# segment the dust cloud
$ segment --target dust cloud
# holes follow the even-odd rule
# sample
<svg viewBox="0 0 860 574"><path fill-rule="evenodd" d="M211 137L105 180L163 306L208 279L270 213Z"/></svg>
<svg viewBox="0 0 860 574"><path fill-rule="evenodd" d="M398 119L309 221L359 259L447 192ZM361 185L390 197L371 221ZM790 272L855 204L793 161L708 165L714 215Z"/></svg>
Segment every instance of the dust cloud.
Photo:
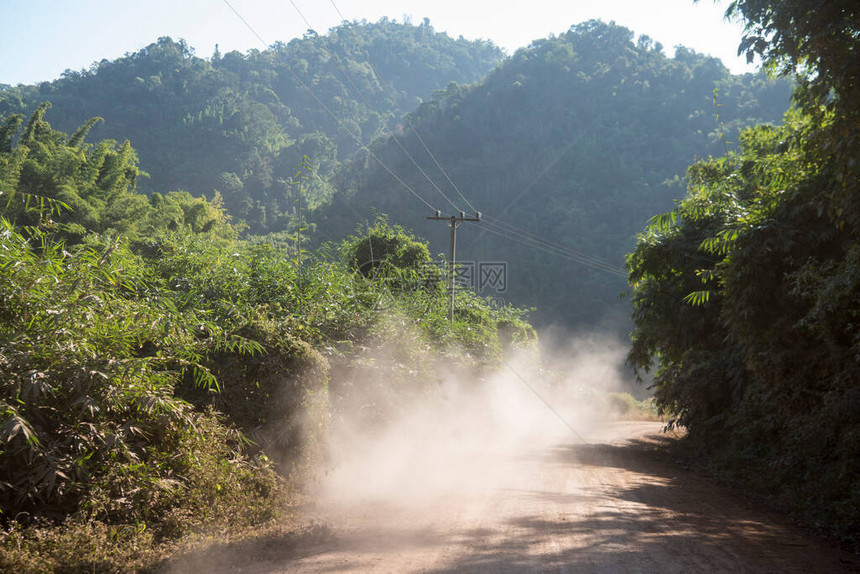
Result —
<svg viewBox="0 0 860 574"><path fill-rule="evenodd" d="M507 469L529 454L553 445L577 443L610 418L615 408L608 393L629 390L631 376L623 367L626 349L620 341L603 335L561 340L556 334L544 333L542 350L520 351L506 358L505 364L493 374L459 373L448 369L439 361L430 367L436 379L431 386L407 399L404 393L397 394L398 406L368 424L368 413L379 407L379 388L385 386L373 369L361 374L351 373L353 393L332 422L330 468L312 489L313 497L322 502L340 504L389 503L399 505L431 504L437 499L464 496L491 489L515 487ZM360 389L376 389L365 396Z"/></svg>

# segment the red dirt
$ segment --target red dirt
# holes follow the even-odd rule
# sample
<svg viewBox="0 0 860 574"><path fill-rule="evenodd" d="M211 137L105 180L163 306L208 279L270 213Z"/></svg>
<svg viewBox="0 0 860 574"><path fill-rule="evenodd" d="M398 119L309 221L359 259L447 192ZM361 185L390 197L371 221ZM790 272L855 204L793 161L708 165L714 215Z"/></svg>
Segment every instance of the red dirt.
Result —
<svg viewBox="0 0 860 574"><path fill-rule="evenodd" d="M486 479L464 492L441 493L419 503L374 502L318 504L306 518L328 526L277 537L213 549L174 562L172 572L286 573L359 572L497 573L510 572L828 572L860 572L860 560L795 527L728 490L663 460L655 451L658 442L667 438L659 434L660 422L618 422L584 435L589 444L576 440L482 461Z"/></svg>

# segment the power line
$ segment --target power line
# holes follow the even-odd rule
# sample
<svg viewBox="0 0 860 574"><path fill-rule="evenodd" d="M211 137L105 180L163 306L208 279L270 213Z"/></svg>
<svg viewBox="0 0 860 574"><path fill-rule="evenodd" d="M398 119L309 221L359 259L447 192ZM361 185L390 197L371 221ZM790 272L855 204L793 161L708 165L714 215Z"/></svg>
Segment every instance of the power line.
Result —
<svg viewBox="0 0 860 574"><path fill-rule="evenodd" d="M512 233L527 236L531 240L545 245L552 249L568 254L570 259L582 262L587 261L591 263L593 267L601 268L613 274L626 277L626 272L619 268L595 258L541 238L531 233L504 222L496 218L489 218L498 221L497 227L507 226L511 228ZM390 88L381 78L369 58L368 63L377 79L379 84L387 88L392 101L400 111L404 120L436 166L464 202L475 212L479 211L468 199L452 179L429 148L399 103L396 96ZM502 211L501 216L526 193L563 158L569 150L579 141L581 137L572 141L564 148L556 156L536 178ZM430 184L457 210L459 209L415 160L395 135L387 130L395 142ZM342 71L366 104L372 108L360 91L341 67ZM343 20L343 15L334 0L329 1Z"/></svg>
<svg viewBox="0 0 860 574"><path fill-rule="evenodd" d="M445 199L454 207L455 213L462 211L442 190L430 177L406 149L392 132L386 128L390 136L420 172L441 195Z"/></svg>
<svg viewBox="0 0 860 574"><path fill-rule="evenodd" d="M313 98L356 142L359 146L369 154L387 171L412 194L431 209L436 209L414 191L349 130L337 116L289 66L284 67L299 85L306 89ZM504 363L520 380L526 386L584 443L589 444L535 388L506 361L502 359ZM421 138L414 126L409 121L410 127L436 165L465 202L475 211L477 211L451 179ZM457 207L441 190L415 161L392 133L392 137L415 165L434 187L456 208ZM267 49L268 44L233 6L226 0L223 1ZM293 0L289 0L311 31L313 28ZM339 66L358 94L364 99L364 97L339 64ZM329 0L344 22L343 15L333 0ZM392 98L396 105L400 108L396 98ZM452 230L456 228L452 222ZM475 221L481 220L479 216ZM364 102L370 107L366 100ZM375 74L372 64L370 64Z"/></svg>
<svg viewBox="0 0 860 574"><path fill-rule="evenodd" d="M430 150L419 133L408 118L408 116L404 116L404 120L409 126L411 130L426 151L437 167L458 194L474 212L479 211L466 197L438 161L434 154Z"/></svg>
<svg viewBox="0 0 860 574"><path fill-rule="evenodd" d="M543 177L547 175L564 156L569 152L572 147L580 142L585 137L585 131L583 130L578 137L570 141L544 168L526 187L497 214L499 218L504 216L510 208L526 195Z"/></svg>
<svg viewBox="0 0 860 574"><path fill-rule="evenodd" d="M330 0L333 7L338 14L341 19L341 23L346 21L346 19L338 7L335 3L334 0Z"/></svg>
<svg viewBox="0 0 860 574"><path fill-rule="evenodd" d="M628 274L619 267L616 267L604 262L556 247L547 245L543 245L537 241L521 234L508 230L493 223L485 220L486 226L483 230L535 249L585 265L594 269L619 278L626 278Z"/></svg>
<svg viewBox="0 0 860 574"><path fill-rule="evenodd" d="M578 256L563 252L553 248L549 248L530 241L521 239L515 235L512 235L504 231L498 229L494 229L487 227L486 231L520 243L528 247L559 257L587 266L611 276L623 279L627 279L627 274L618 268L610 267L584 259Z"/></svg>
<svg viewBox="0 0 860 574"><path fill-rule="evenodd" d="M627 275L623 268L560 244L554 243L529 232L521 229L513 225L490 218L487 222L501 232L516 238L533 243L538 246L562 253L576 259L588 262L606 269L615 273Z"/></svg>
<svg viewBox="0 0 860 574"><path fill-rule="evenodd" d="M309 31L313 31L313 27L293 0L289 0L290 3L299 15L306 25Z"/></svg>
<svg viewBox="0 0 860 574"><path fill-rule="evenodd" d="M409 160L439 194L454 208L456 214L462 210L453 202L426 172L414 158L393 132L386 125L385 131L401 150ZM374 107L367 99L364 94L357 86L340 61L339 57L330 51L323 45L319 44L319 49L323 51L334 60L344 77L364 103L370 110L375 111ZM290 0L290 2L308 26L313 28L294 2ZM383 84L380 79L373 65L368 58L368 63L378 83ZM330 2L341 17L344 17L333 0ZM391 98L395 103L403 114L403 112L395 98ZM470 203L464 198L467 204Z"/></svg>
<svg viewBox="0 0 860 574"><path fill-rule="evenodd" d="M488 231L542 251L569 259L602 271L621 277L627 277L626 273L617 267L566 247L541 238L536 235L494 218L497 223L490 221ZM414 190L353 133L343 122L290 67L284 66L295 81L308 92L311 96L357 144L411 194L432 210L436 211L435 207ZM404 113L404 117L415 135L436 165L459 195L473 210L477 211L444 169ZM389 129L392 138L435 189L456 209L458 208L419 165ZM503 212L516 202L540 179L551 169L576 142L576 139L564 149L536 179L507 206ZM222 0L265 47L269 45L228 0ZM341 65L337 57L323 49L338 61L338 66L353 88L371 109L373 109ZM312 26L293 0L290 2L311 30ZM330 2L341 17L343 16L334 0ZM379 81L384 86L371 62L367 61ZM398 108L403 113L396 98L392 94L392 100Z"/></svg>
<svg viewBox="0 0 860 574"><path fill-rule="evenodd" d="M263 39L256 31L245 19L232 5L228 0L222 0L245 25L251 32L264 46L264 47L268 48L268 44Z"/></svg>
<svg viewBox="0 0 860 574"><path fill-rule="evenodd" d="M453 207L456 214L461 209L450 199L417 162L396 136L389 128L385 127L385 131L397 145L405 155L437 192ZM320 49L324 51L335 60L341 72L358 95L370 110L375 111L374 107L369 102L362 91L358 88L350 76L343 67L338 56L327 50L324 46L320 45Z"/></svg>
<svg viewBox="0 0 860 574"><path fill-rule="evenodd" d="M514 225L489 216L484 216L489 218L488 224L495 226L500 229L504 230L540 244L547 247L594 264L605 268L610 271L623 274L626 278L627 274L625 269L582 252L578 251L567 246L544 239L537 235Z"/></svg>
<svg viewBox="0 0 860 574"><path fill-rule="evenodd" d="M456 231L459 225L465 222L481 222L481 214L476 212L475 217L467 217L461 212L460 216L443 217L438 213L434 216L427 217L428 220L447 221L451 232L450 239L450 255L448 263L448 287L450 296L449 305L449 321L453 321L454 315L455 289L456 246Z"/></svg>
<svg viewBox="0 0 860 574"><path fill-rule="evenodd" d="M603 267L564 253L545 248L539 245L520 240L517 238L494 229L486 228L488 232L522 244L526 246L561 258L566 259L602 272L608 275L621 279L626 278L624 274L607 269Z"/></svg>
<svg viewBox="0 0 860 574"><path fill-rule="evenodd" d="M382 79L372 62L368 57L367 62L371 69L379 84L386 88L392 101L400 112L403 120L409 127L436 166L460 197L469 207L474 212L479 211L466 197L444 169L433 153L429 148L417 130L409 119L408 115L400 105L395 93ZM413 162L437 190L459 211L459 210L424 171L413 159ZM345 19L343 15L334 0L329 0L343 22Z"/></svg>

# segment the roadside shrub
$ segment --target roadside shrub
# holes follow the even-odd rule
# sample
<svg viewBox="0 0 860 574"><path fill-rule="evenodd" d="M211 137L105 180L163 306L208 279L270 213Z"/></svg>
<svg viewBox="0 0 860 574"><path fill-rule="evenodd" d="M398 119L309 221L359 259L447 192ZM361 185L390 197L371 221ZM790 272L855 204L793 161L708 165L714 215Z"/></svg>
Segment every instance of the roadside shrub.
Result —
<svg viewBox="0 0 860 574"><path fill-rule="evenodd" d="M417 269L431 262L429 250L426 244L417 240L399 225L390 226L384 218L378 218L371 226L359 227L353 236L344 241L341 248L350 269L360 272L364 277L373 277L385 272L385 268L398 270L407 269Z"/></svg>

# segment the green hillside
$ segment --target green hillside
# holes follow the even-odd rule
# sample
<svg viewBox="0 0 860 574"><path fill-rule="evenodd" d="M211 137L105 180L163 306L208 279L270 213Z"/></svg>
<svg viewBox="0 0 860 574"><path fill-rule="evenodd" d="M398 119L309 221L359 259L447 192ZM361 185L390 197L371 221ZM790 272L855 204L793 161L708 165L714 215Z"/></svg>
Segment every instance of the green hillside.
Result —
<svg viewBox="0 0 860 574"><path fill-rule="evenodd" d="M779 122L787 106L791 83L754 75L734 77L716 60L679 47L673 58L652 41L613 24L586 22L559 36L541 40L507 58L493 44L450 39L425 22L417 26L386 21L353 23L261 51L196 56L187 44L164 38L139 52L44 84L0 89L0 114L29 113L43 101L52 102L51 121L68 132L96 115L106 119L93 127L96 136L131 140L146 176L137 187L146 194L179 190L212 198L217 191L226 211L247 235L276 233L271 242L294 235L300 220L316 245L341 238L380 213L428 238L434 254L449 250L445 225L424 220L434 211L415 196L445 212L482 210L485 222L462 228L460 258L477 268L481 263L505 264L507 285L484 293L502 301L537 308L532 318L541 325L553 321L573 329L604 323L623 324L630 307L617 296L626 289L622 256L633 247L633 237L651 216L667 209L683 194L683 173L690 161L736 148L739 127L759 122ZM305 155L309 160L300 192L292 179ZM556 245L536 244L529 232Z"/></svg>
<svg viewBox="0 0 860 574"><path fill-rule="evenodd" d="M612 316L627 316L629 307L617 297L625 289L624 254L632 249L635 235L653 215L667 209L684 193L683 173L692 160L722 153L737 146L739 128L759 122L780 122L789 102L791 83L758 75L732 76L718 60L680 48L672 58L646 37L637 39L624 27L588 21L557 37L540 40L513 55L479 83L468 87L452 84L410 114L403 134L374 148L379 158L423 199L444 212L473 211L469 203L485 215L485 223L463 227L459 238L461 261L500 261L508 263L508 291L500 296L521 305L538 307L533 319L540 323L555 321L574 329L592 326ZM448 232L440 223L424 221L432 211L374 160L360 154L337 178L342 195L315 216L322 238L339 238L356 221L378 210L430 239L435 252L447 252ZM560 258L505 224L574 250L577 254ZM618 274L597 269L588 258L596 258L614 267Z"/></svg>
<svg viewBox="0 0 860 574"><path fill-rule="evenodd" d="M292 206L287 183L305 154L312 158L321 181L313 181L311 205L328 199L335 191L326 181L339 162L357 149L356 138L365 145L387 132L401 115L450 82L475 82L502 60L502 52L490 43L456 40L433 30L428 21L416 26L386 20L345 24L321 36L312 34L262 51L215 53L209 58L198 57L186 42L163 38L140 51L113 61L104 60L81 72L69 71L59 81L0 89L0 116L16 113L27 115L45 100L53 103L52 123L67 133L92 117L103 117L106 122L93 133L120 141L129 139L140 157L141 169L150 176L138 184L144 193L180 190L209 197L218 189L231 216L247 223L254 234L285 229Z"/></svg>

